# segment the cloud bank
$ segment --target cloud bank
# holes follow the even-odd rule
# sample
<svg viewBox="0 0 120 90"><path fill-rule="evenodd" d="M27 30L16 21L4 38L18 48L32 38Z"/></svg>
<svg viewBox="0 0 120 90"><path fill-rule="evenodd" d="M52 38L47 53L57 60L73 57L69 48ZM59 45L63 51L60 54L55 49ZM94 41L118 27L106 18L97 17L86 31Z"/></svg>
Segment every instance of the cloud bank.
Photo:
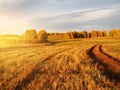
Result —
<svg viewBox="0 0 120 90"><path fill-rule="evenodd" d="M101 1L93 0L5 0L0 2L0 34L18 34L25 33L23 32L27 29L34 28L38 30L41 29L45 29L49 32L63 32L71 30L86 30L88 31L92 29L106 29L108 30L114 28L120 28L120 22L119 18L120 14L120 0L99 0Z"/></svg>

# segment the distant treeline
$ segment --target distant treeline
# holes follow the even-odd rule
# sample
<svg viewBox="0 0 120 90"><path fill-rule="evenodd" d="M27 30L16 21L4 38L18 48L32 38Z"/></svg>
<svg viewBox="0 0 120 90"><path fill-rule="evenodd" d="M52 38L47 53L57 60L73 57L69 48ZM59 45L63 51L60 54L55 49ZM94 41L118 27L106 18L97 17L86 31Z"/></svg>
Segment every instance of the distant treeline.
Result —
<svg viewBox="0 0 120 90"><path fill-rule="evenodd" d="M48 33L48 36L56 36L54 35L59 36L63 36L64 34L64 39L68 39L79 38L86 38L99 37L111 36L115 37L113 36L120 36L120 30L119 29L117 30L111 30L108 32L104 30L105 31L100 31L94 30L90 32L85 31L79 32L74 31L63 33Z"/></svg>
<svg viewBox="0 0 120 90"><path fill-rule="evenodd" d="M118 30L111 30L109 33L110 36L120 36L120 29Z"/></svg>
<svg viewBox="0 0 120 90"><path fill-rule="evenodd" d="M37 34L36 30L32 29L30 30L26 30L26 32L21 36L23 37L25 41L30 42L47 42L48 40L48 38L52 37L52 39L67 39L82 38L86 38L101 37L110 36L115 37L116 36L120 36L120 30L119 29L117 30L111 30L108 32L104 30L105 31L100 31L94 30L90 32L85 31L79 32L74 31L63 33L48 33L44 30L40 30Z"/></svg>

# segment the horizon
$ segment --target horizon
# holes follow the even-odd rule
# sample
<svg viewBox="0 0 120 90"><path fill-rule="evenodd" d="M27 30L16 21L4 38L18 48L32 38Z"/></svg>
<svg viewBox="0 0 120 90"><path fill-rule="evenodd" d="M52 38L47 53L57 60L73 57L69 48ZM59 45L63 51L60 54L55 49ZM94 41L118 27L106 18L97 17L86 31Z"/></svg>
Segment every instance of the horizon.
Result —
<svg viewBox="0 0 120 90"><path fill-rule="evenodd" d="M102 0L98 2L99 1L93 0L81 0L83 1L75 0L76 1L71 0L67 1L68 0L60 0L62 1L54 0L25 0L27 1L21 0L16 1L14 0L5 0L0 2L0 10L1 14L0 15L0 35L12 34L19 35L23 34L27 29L34 29L37 31L44 29L48 32L59 32L78 31L85 31L89 32L93 30L104 30L108 31L112 29L120 29L120 22L119 18L120 14L120 1L118 0L105 0L107 1Z"/></svg>

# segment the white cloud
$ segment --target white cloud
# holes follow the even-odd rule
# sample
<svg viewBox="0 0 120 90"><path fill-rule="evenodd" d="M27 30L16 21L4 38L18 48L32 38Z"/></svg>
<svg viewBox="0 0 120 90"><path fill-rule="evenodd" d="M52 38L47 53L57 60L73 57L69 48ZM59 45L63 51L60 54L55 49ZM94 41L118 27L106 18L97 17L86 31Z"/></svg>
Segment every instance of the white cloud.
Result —
<svg viewBox="0 0 120 90"><path fill-rule="evenodd" d="M101 27L103 26L99 25L93 24L95 25L85 25L81 26L81 29L85 30L83 29L87 30L98 29L96 30L101 29L103 29Z"/></svg>
<svg viewBox="0 0 120 90"><path fill-rule="evenodd" d="M103 10L105 9L101 10L97 10L89 12L84 13L83 15L76 19L82 20L80 21L84 21L95 20L100 19L108 17L112 15L113 12L114 14L114 10L109 9Z"/></svg>
<svg viewBox="0 0 120 90"><path fill-rule="evenodd" d="M94 20L99 20L104 18L108 18L112 16L112 14L116 11L113 9L86 9L84 10L79 10L68 12L64 12L61 14L62 13L58 14L54 14L52 17L52 15L45 18L46 19L41 19L39 20L43 22L41 23L49 24L53 24L60 23L58 24L63 23L71 23L69 22L76 23L81 23Z"/></svg>
<svg viewBox="0 0 120 90"><path fill-rule="evenodd" d="M104 28L104 22L102 22L103 24L98 26L96 25L91 25L94 24L99 23L99 21L104 21L105 18L107 24L114 27L115 25L111 24L108 19L112 17L114 21L114 23L117 25L115 26L119 26L119 19L118 17L120 14L119 12L120 10L116 5L116 1L115 3L114 0L105 0L107 1L102 0L99 2L95 0L84 0L82 1L78 0L72 1L74 0L1 0L0 3L0 33L21 33L25 31L25 29L32 28L39 29L44 28L42 29L57 30L64 30L74 28L80 28L80 26L84 28L95 27L100 27L103 25ZM98 3L93 6L93 2L95 1L96 3ZM116 19L114 18L118 18L118 20ZM118 2L117 6L119 4ZM117 22L117 24L116 24L115 22ZM117 8L117 12L116 10Z"/></svg>
<svg viewBox="0 0 120 90"><path fill-rule="evenodd" d="M80 29L88 29L86 30L93 29L104 29L112 27L114 28L119 25L118 24L116 18L118 18L119 12L118 14L119 9L117 8L104 8L100 9L96 9L82 10L83 11L79 10L74 11L68 12L70 11L66 12L62 13L64 14L60 14L53 16L48 17L43 19L39 19L34 21L37 26L39 27L39 25L43 27L44 28L55 30L64 30L68 29L69 30L73 28ZM109 18L110 19L115 19L114 22L110 22ZM112 23L116 23L116 25L115 25Z"/></svg>

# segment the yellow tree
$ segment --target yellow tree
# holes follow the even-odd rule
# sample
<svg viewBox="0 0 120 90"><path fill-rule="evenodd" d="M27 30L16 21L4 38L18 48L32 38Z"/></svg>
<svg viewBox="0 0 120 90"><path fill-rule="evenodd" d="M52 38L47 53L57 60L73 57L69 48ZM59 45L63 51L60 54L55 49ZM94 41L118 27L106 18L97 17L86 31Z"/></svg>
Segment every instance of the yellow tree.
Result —
<svg viewBox="0 0 120 90"><path fill-rule="evenodd" d="M47 32L44 30L40 30L37 35L38 39L38 42L44 42L42 43L49 41L47 40L48 36Z"/></svg>
<svg viewBox="0 0 120 90"><path fill-rule="evenodd" d="M24 39L28 42L36 42L37 38L37 33L35 29L30 29L32 30L26 30L25 34L24 35Z"/></svg>
<svg viewBox="0 0 120 90"><path fill-rule="evenodd" d="M90 32L90 36L93 37L98 37L98 35L97 31L94 31L94 30Z"/></svg>

